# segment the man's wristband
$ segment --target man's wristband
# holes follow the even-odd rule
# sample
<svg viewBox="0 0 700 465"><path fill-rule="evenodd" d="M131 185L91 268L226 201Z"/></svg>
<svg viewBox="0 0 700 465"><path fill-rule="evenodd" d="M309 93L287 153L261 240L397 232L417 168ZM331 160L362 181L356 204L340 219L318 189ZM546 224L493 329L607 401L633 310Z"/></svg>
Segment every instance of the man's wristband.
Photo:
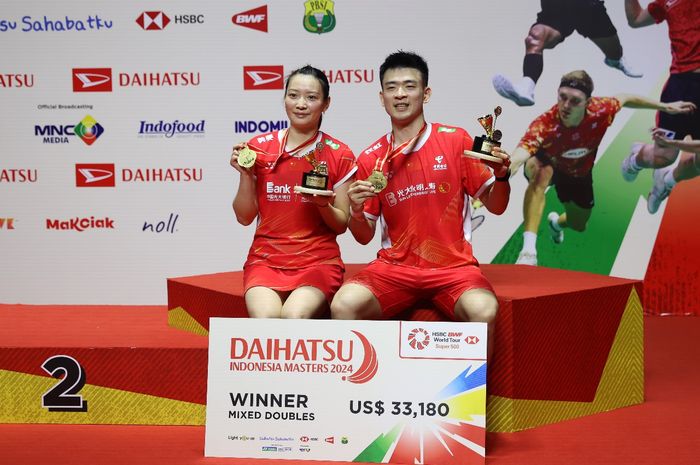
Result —
<svg viewBox="0 0 700 465"><path fill-rule="evenodd" d="M505 175L500 177L496 176L495 179L497 181L503 182L507 182L509 180L510 176L510 170L507 170Z"/></svg>

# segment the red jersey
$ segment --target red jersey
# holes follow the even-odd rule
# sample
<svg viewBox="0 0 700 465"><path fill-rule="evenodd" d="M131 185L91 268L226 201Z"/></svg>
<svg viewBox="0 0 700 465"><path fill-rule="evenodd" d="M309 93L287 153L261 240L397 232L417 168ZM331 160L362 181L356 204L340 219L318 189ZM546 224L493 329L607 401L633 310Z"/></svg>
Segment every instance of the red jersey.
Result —
<svg viewBox="0 0 700 465"><path fill-rule="evenodd" d="M389 162L384 164L383 171L388 180L387 186L377 196L365 202L364 212L366 217L380 222L382 234L382 249L377 253L380 259L389 263L424 268L444 268L478 264L472 253L469 196L478 197L494 180L491 170L481 162L463 155L463 151L472 147L472 139L464 129L428 122L425 131L412 148L408 147ZM377 161L386 155L390 142L390 134L386 134L374 143L358 157L357 179L366 179L376 167Z"/></svg>
<svg viewBox="0 0 700 465"><path fill-rule="evenodd" d="M533 155L542 150L550 160L554 168L570 176L579 177L587 175L592 169L599 145L607 129L612 123L616 114L622 107L621 102L617 98L603 97L592 97L588 103L584 117L580 124L575 127L567 127L560 121L557 104L534 120L521 140L518 145Z"/></svg>
<svg viewBox="0 0 700 465"><path fill-rule="evenodd" d="M671 73L681 73L700 69L700 0L655 0L647 6L648 11L657 23L667 20L668 24L672 56Z"/></svg>
<svg viewBox="0 0 700 465"><path fill-rule="evenodd" d="M303 172L311 171L312 165L303 156L319 142L323 142L323 147L315 156L317 162L326 165L329 178L329 188L334 190L350 179L356 170L354 155L348 146L321 131L317 138L292 154L280 152L284 131L277 131L252 138L248 144L265 152L259 154L254 168L258 206L257 224L254 239L245 265L260 264L275 268L296 269L322 264L342 264L339 247L336 241L336 233L325 224L316 206L302 195L293 193L294 186L301 184Z"/></svg>

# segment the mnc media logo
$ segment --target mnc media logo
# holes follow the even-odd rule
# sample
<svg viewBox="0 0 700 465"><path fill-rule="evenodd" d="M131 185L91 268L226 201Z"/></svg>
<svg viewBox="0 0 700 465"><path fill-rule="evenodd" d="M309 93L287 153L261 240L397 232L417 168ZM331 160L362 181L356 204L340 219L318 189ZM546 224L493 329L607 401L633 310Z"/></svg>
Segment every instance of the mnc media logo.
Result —
<svg viewBox="0 0 700 465"><path fill-rule="evenodd" d="M262 6L233 15L232 20L233 24L252 29L263 32L268 32L268 12L267 5Z"/></svg>
<svg viewBox="0 0 700 465"><path fill-rule="evenodd" d="M103 126L96 121L92 116L87 115L77 125L35 125L35 136L42 137L43 144L60 144L69 143L69 136L78 136L86 145L92 145L104 132Z"/></svg>
<svg viewBox="0 0 700 465"><path fill-rule="evenodd" d="M268 66L244 66L243 71L243 82L245 90L261 90L282 89L284 88L284 84L283 80L284 70L282 65L272 65Z"/></svg>
<svg viewBox="0 0 700 465"><path fill-rule="evenodd" d="M112 92L112 68L72 68L72 74L73 92Z"/></svg>

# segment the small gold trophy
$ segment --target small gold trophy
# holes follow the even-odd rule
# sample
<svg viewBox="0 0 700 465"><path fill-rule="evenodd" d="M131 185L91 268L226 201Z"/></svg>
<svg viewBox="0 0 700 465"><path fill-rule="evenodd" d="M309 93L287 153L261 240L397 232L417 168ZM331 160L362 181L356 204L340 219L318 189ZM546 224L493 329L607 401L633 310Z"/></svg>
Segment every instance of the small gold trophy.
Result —
<svg viewBox="0 0 700 465"><path fill-rule="evenodd" d="M464 154L472 157L499 163L504 162L499 158L495 157L490 153L494 147L501 147L502 131L495 129L495 124L498 117L502 111L502 107L498 106L494 109L494 115L490 114L477 119L486 132L486 135L475 137L471 151L467 150Z"/></svg>
<svg viewBox="0 0 700 465"><path fill-rule="evenodd" d="M255 163L258 154L247 146L238 151L238 163L241 167L246 168L251 168Z"/></svg>
<svg viewBox="0 0 700 465"><path fill-rule="evenodd" d="M293 190L297 193L313 194L329 196L333 194L333 191L328 189L329 178L327 169L327 165L316 162L316 153L320 152L324 146L323 142L318 142L313 150L303 156L312 166L312 170L303 173L301 186L295 186Z"/></svg>

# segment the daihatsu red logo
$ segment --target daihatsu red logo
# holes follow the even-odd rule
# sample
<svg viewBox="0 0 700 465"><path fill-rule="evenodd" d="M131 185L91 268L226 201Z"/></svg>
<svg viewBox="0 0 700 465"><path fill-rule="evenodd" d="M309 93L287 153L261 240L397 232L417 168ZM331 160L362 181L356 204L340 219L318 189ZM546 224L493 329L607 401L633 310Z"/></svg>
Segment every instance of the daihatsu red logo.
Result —
<svg viewBox="0 0 700 465"><path fill-rule="evenodd" d="M267 5L265 5L260 7L236 14L232 18L233 24L252 29L264 32L268 32L268 14Z"/></svg>
<svg viewBox="0 0 700 465"><path fill-rule="evenodd" d="M284 85L283 79L284 71L282 65L275 65L273 66L244 66L243 70L244 88L246 90L260 90L283 89Z"/></svg>
<svg viewBox="0 0 700 465"><path fill-rule="evenodd" d="M115 187L115 164L75 164L76 186L78 187Z"/></svg>
<svg viewBox="0 0 700 465"><path fill-rule="evenodd" d="M112 92L112 68L73 68L72 72L73 92Z"/></svg>

